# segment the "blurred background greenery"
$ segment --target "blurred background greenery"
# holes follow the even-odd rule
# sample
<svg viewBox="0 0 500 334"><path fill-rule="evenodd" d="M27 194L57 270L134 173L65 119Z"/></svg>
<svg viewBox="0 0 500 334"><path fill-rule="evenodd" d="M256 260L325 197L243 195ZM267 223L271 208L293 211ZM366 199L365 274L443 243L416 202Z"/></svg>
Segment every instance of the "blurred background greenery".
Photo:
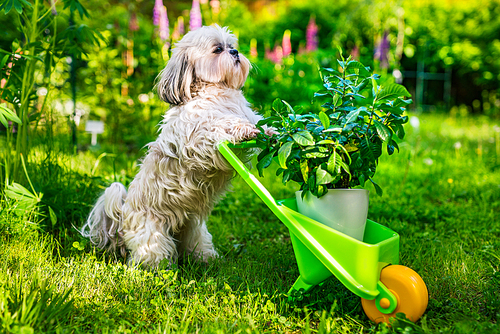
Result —
<svg viewBox="0 0 500 334"><path fill-rule="evenodd" d="M0 332L53 332L167 332L236 332L437 333L497 333L500 316L500 111L500 0L254 0L86 0L0 0L0 260ZM381 75L381 82L402 82L413 95L404 142L400 143L401 151L389 160L381 158L376 181L387 189L382 196L371 196L369 217L401 234L401 263L415 269L429 286L430 302L425 316L417 325L401 322L390 328L370 323L362 313L358 298L331 279L312 299L297 307L288 303L284 294L298 274L288 232L240 178L234 178L234 190L216 208L207 223L223 259L207 265L185 260L182 265L155 275L123 266L113 255L97 251L78 233L99 193L115 180L127 185L135 175L146 144L156 138L159 123L168 106L153 93L154 80L168 60L172 45L191 29L214 23L229 27L239 38L239 49L250 58L254 67L243 89L254 108L266 115L276 96L307 109L317 107L312 94L322 87L317 67L336 66L337 46ZM268 176L262 182L278 198L292 197L296 189ZM92 143L91 126L97 134Z"/></svg>
<svg viewBox="0 0 500 334"><path fill-rule="evenodd" d="M37 62L30 114L31 126L39 126L50 121L54 135L65 137L60 141L70 148L91 149L91 136L84 131L88 120L104 121L105 128L97 143L102 146L111 145L113 151L130 152L137 151L155 137L157 123L168 106L158 100L153 91L155 77L168 60L170 48L183 34L199 25L216 23L229 27L240 38L239 49L253 61L254 68L244 88L247 97L257 110L265 114L274 98L279 97L294 105L311 106L312 95L321 85L317 69L322 66L331 66L337 55L337 46L383 75L385 79L403 83L413 95L413 110L425 112L448 112L461 115L471 113L498 117L500 105L500 2L496 0L413 1L393 0L345 0L333 1L311 0L183 0L179 1L155 0L86 1L83 7L77 0L39 1L47 9L54 3L52 14L59 28L56 34L53 23L41 32L39 38L46 41L68 39L70 45L60 52L53 52L54 65L51 73L47 72L46 63L51 47L42 48L36 53L44 62ZM23 39L16 10L12 9L7 15L0 15L0 47L6 56L11 55L3 65L0 74L4 80L11 75L18 75L15 54L23 54ZM62 30L75 26L74 35L58 37ZM4 92L2 98L16 108L15 98L9 100ZM2 90L16 90L12 87L2 85ZM23 3L18 0L9 0L2 3Z"/></svg>

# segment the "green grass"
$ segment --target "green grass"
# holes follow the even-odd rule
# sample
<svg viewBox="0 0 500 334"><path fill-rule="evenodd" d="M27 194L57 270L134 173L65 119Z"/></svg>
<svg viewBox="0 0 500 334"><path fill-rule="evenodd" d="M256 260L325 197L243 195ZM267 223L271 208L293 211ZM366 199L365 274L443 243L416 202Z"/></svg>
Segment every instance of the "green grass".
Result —
<svg viewBox="0 0 500 334"><path fill-rule="evenodd" d="M317 333L499 333L500 304L500 140L495 121L484 118L453 118L440 115L419 115L420 127L418 131L407 124L407 138L400 146L402 152L381 160L375 181L384 188L384 196L378 197L372 188L369 217L401 234L400 263L417 271L429 288L429 306L421 320L414 325L399 318L392 328L371 323L363 313L359 299L333 278L309 294L303 301L292 304L287 301L286 293L299 275L287 230L241 179L235 178L233 191L216 207L208 223L215 245L223 257L205 264L184 257L172 270L152 272L126 267L122 260L95 250L75 233L73 226L80 226L97 195L106 184L116 179L128 182L137 168L133 159L104 157L95 169L97 155L86 152L73 157L65 156L45 162L41 153L28 168L36 190L45 194L39 211L20 216L14 211L13 204L0 200L0 332L38 332L85 333L258 333L262 332ZM286 187L268 170L262 181L277 199L291 197L296 189L291 184ZM52 207L58 217L55 223L48 218L47 206Z"/></svg>

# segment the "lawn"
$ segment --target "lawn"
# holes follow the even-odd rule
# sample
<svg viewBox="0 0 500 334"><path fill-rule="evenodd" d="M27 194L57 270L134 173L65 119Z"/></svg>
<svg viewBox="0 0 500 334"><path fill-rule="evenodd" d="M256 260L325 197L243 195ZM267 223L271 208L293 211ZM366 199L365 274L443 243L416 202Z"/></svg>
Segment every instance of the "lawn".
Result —
<svg viewBox="0 0 500 334"><path fill-rule="evenodd" d="M50 159L35 149L27 170L36 192L44 193L41 204L28 212L15 211L17 203L0 198L0 331L23 333L53 332L58 333L254 333L266 332L317 333L500 333L500 142L499 121L486 118L432 114L413 115L406 127L407 137L400 145L400 152L381 160L375 179L385 192L380 197L371 189L369 218L394 230L400 235L400 263L417 271L426 283L429 291L429 305L423 317L415 324L398 317L391 327L371 323L361 309L360 299L332 278L297 302L289 303L286 293L299 275L287 229L239 177L234 178L233 189L218 205L207 223L222 258L201 264L186 256L171 269L163 268L154 272L128 267L123 260L95 249L77 234L74 227L81 226L99 192L110 182L117 179L127 183L138 168L134 158L122 155L98 157L99 153L85 152L74 156L53 154ZM286 187L267 169L263 183L277 199L294 196L295 189L291 183Z"/></svg>

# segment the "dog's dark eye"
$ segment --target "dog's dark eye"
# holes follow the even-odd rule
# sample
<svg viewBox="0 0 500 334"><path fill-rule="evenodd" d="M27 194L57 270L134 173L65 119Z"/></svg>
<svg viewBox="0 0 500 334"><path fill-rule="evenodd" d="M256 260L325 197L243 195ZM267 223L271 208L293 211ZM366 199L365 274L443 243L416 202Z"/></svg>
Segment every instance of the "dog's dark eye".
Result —
<svg viewBox="0 0 500 334"><path fill-rule="evenodd" d="M212 52L218 54L219 54L223 52L223 48L219 46Z"/></svg>

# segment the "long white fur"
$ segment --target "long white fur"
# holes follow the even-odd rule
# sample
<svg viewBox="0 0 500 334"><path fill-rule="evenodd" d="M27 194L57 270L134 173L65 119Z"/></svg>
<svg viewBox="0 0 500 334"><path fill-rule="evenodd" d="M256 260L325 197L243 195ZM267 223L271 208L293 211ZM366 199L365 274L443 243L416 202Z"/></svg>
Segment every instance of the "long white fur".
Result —
<svg viewBox="0 0 500 334"><path fill-rule="evenodd" d="M212 235L207 231L206 221L215 204L225 192L233 175L233 170L217 150L217 144L222 141L239 142L255 136L258 132L255 125L260 118L250 108L240 89L248 76L250 62L241 54L237 56L228 52L235 47L236 39L227 29L215 25L190 32L176 44L169 62L160 74L157 89L160 98L172 105L169 111L165 114L157 140L151 143L138 173L130 185L128 192L121 183L113 183L98 200L81 232L98 247L126 254L126 249L130 250L130 261L154 268L164 259L174 261L181 252L192 253L203 259L218 256L212 242ZM224 50L219 53L213 51L222 45Z"/></svg>

